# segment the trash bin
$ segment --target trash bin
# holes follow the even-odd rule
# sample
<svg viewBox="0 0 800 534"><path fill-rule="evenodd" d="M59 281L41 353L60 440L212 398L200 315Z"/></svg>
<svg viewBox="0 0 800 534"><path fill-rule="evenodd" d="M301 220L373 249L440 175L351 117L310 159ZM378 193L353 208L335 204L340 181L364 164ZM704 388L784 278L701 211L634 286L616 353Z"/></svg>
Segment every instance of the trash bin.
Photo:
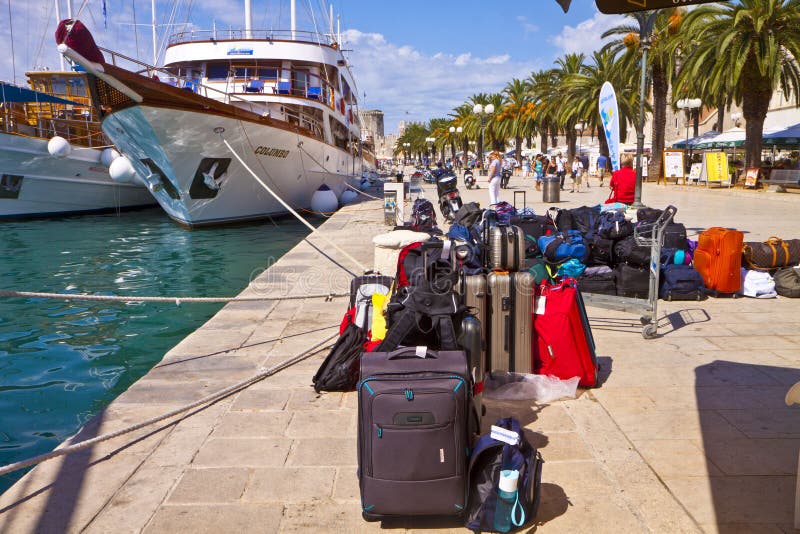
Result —
<svg viewBox="0 0 800 534"><path fill-rule="evenodd" d="M543 179L543 185L542 189L543 193L543 202L548 203L556 203L560 202L560 180L558 176L545 176Z"/></svg>

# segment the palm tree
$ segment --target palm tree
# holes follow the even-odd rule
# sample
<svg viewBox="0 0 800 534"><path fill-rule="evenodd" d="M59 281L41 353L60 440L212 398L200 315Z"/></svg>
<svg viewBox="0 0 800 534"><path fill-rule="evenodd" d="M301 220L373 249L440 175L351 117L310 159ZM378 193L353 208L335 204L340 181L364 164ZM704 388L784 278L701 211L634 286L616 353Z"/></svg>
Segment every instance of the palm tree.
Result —
<svg viewBox="0 0 800 534"><path fill-rule="evenodd" d="M557 79L557 94L552 95L553 99L551 103L553 107L558 127L565 135L567 142L567 160L571 162L574 157L577 141L575 125L582 118L576 114L574 108L566 104L563 98L564 92L570 89L568 79L572 76L581 72L585 58L584 54L571 53L555 60L557 67L554 72Z"/></svg>
<svg viewBox="0 0 800 534"><path fill-rule="evenodd" d="M604 49L592 54L589 62L582 67L579 73L572 74L563 79L565 88L561 96L565 112L584 120L584 129L598 133L600 152L604 155L609 156L608 145L603 130L599 112L599 96L602 85L608 80L619 89L618 102L620 117L620 134L623 139L626 137L628 124L635 121L637 110L635 106L637 99L631 97L629 88L636 87L636 72L627 67L627 63L617 58L611 50Z"/></svg>
<svg viewBox="0 0 800 534"><path fill-rule="evenodd" d="M530 85L525 81L513 78L503 90L507 103L500 111L497 117L498 125L497 130L503 138L513 138L515 142L517 162L521 165L521 153L523 139L528 138L532 133L533 129L534 109Z"/></svg>
<svg viewBox="0 0 800 534"><path fill-rule="evenodd" d="M558 83L557 76L554 69L535 71L528 79L528 83L531 87L532 101L535 107L534 115L536 120L536 124L541 137L541 153L547 153L548 145L548 134L552 134L555 128L555 107L553 103L559 100L558 91Z"/></svg>
<svg viewBox="0 0 800 534"><path fill-rule="evenodd" d="M679 42L677 34L684 12L680 7L659 10L654 22L647 68L650 68L649 85L646 94L652 89L652 109L651 156L648 168L648 177L659 177L662 173L662 156L665 144L666 112L667 111L669 88L675 72L675 43ZM624 53L629 69L634 70L641 60L641 49L639 45L640 23L635 17L629 15L631 23L612 28L604 33L602 37L619 36L604 47L616 54ZM638 121L634 121L634 124L638 131Z"/></svg>
<svg viewBox="0 0 800 534"><path fill-rule="evenodd" d="M727 90L737 104L741 104L746 126L745 167L760 167L764 120L774 91L779 87L787 97L794 96L796 106L800 104L800 0L741 0L734 4L702 6L686 14L680 29L684 42L685 60L678 77L678 86L690 86L694 80L702 80L712 95L721 90Z"/></svg>

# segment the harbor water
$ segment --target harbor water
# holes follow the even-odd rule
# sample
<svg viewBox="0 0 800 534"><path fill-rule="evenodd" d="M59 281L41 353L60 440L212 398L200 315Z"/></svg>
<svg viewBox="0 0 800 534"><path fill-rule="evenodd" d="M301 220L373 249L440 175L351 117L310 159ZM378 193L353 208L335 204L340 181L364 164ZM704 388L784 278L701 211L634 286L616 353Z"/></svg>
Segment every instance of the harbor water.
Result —
<svg viewBox="0 0 800 534"><path fill-rule="evenodd" d="M12 298L0 298L0 466L54 449L151 368L171 348L215 314L224 304L94 302ZM307 229L296 221L287 219L243 226L189 230L177 226L157 209L120 214L2 223L0 242L0 289L9 290L150 296L235 296L255 277L308 234ZM0 477L0 493L21 477L24 471Z"/></svg>

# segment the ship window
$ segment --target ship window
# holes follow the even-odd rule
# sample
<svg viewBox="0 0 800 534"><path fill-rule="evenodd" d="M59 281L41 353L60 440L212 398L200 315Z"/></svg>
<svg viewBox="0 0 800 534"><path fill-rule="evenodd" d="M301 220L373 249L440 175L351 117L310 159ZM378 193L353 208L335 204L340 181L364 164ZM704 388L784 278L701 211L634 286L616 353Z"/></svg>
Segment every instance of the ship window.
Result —
<svg viewBox="0 0 800 534"><path fill-rule="evenodd" d="M259 75L260 79L265 80L273 80L273 81L278 79L278 68L261 68L259 71Z"/></svg>
<svg viewBox="0 0 800 534"><path fill-rule="evenodd" d="M210 64L207 68L207 78L210 80L226 80L228 73L228 64Z"/></svg>
<svg viewBox="0 0 800 534"><path fill-rule="evenodd" d="M0 198L7 199L15 199L19 196L23 180L23 176L19 175L13 175L3 174L0 178Z"/></svg>

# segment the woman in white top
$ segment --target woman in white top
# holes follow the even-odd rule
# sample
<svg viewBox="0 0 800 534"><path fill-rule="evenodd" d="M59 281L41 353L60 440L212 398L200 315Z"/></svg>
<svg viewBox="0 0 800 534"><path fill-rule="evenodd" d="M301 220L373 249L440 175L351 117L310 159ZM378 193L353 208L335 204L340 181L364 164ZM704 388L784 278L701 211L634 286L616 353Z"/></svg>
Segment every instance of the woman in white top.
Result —
<svg viewBox="0 0 800 534"><path fill-rule="evenodd" d="M488 170L489 180L489 186L490 206L499 203L499 195L502 171L502 164L499 152L494 151L489 154L489 166Z"/></svg>

